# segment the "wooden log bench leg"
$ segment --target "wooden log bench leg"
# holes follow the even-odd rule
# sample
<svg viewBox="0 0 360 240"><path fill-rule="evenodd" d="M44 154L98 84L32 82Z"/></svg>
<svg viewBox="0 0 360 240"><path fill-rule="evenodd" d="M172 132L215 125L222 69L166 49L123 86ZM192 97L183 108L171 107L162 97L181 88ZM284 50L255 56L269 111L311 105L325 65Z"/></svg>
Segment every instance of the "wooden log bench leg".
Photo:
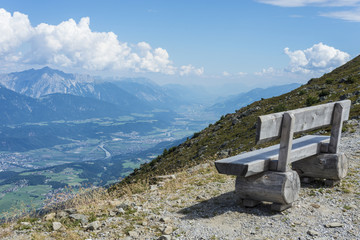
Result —
<svg viewBox="0 0 360 240"><path fill-rule="evenodd" d="M300 180L298 175L296 171L278 172L272 171L268 171L263 173L252 176L246 178L244 177L238 176L236 180L235 189L237 196L241 199L243 199L243 205L251 207L256 206L258 202L263 201L271 202L275 204L274 210L281 211L291 206L291 203L298 199L299 195L300 187Z"/></svg>
<svg viewBox="0 0 360 240"><path fill-rule="evenodd" d="M322 154L303 159L292 163L292 169L298 172L300 178L311 178L326 179L330 186L336 184L340 180L346 176L348 169L348 162L345 154L341 153L335 154Z"/></svg>

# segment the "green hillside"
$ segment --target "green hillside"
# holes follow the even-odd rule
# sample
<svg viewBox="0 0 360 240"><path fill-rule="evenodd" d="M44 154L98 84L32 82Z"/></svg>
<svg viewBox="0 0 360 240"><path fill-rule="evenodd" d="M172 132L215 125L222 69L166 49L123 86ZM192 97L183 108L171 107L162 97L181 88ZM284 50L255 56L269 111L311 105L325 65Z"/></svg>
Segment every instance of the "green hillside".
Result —
<svg viewBox="0 0 360 240"><path fill-rule="evenodd" d="M360 112L360 55L344 65L321 77L312 79L306 84L290 92L277 97L266 99L262 99L236 111L236 113L228 114L215 123L210 125L202 131L195 134L192 138L177 146L169 149L165 149L164 153L149 163L143 165L120 183L109 189L112 190L121 189L121 185L150 180L154 176L173 173L192 166L205 162L211 162L226 157L235 155L253 148L259 148L263 146L255 146L255 134L257 117L261 115L277 112L346 99L350 99L352 103L350 118L359 118ZM324 134L330 133L325 131Z"/></svg>

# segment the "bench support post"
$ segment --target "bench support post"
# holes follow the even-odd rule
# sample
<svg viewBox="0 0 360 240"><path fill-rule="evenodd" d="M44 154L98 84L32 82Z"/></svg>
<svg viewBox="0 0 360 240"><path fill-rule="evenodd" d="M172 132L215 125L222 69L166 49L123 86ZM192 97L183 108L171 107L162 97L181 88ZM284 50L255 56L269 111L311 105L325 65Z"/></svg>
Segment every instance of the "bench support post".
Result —
<svg viewBox="0 0 360 240"><path fill-rule="evenodd" d="M284 172L288 171L290 169L289 166L289 162L290 154L292 147L293 136L294 132L293 129L295 121L295 117L293 114L289 113L284 113L283 118L281 131L281 135L280 146L278 163L277 167L277 171Z"/></svg>
<svg viewBox="0 0 360 240"><path fill-rule="evenodd" d="M346 157L344 153L339 153L337 154L322 154L306 158L292 163L293 170L297 171L301 178L316 178L329 180L333 180L337 181L340 180L346 176L348 168L348 162Z"/></svg>
<svg viewBox="0 0 360 240"><path fill-rule="evenodd" d="M343 107L340 103L336 103L334 106L332 121L331 133L330 142L328 148L328 152L331 153L337 153L338 151L338 146L340 142L342 128L343 122Z"/></svg>
<svg viewBox="0 0 360 240"><path fill-rule="evenodd" d="M280 204L281 205L288 205L297 200L299 196L300 186L300 180L297 172L293 171L282 172L270 171L266 171L266 172L248 177L244 177L238 176L236 180L235 186L235 190L237 195L242 201L244 206L255 206L258 201L266 201Z"/></svg>

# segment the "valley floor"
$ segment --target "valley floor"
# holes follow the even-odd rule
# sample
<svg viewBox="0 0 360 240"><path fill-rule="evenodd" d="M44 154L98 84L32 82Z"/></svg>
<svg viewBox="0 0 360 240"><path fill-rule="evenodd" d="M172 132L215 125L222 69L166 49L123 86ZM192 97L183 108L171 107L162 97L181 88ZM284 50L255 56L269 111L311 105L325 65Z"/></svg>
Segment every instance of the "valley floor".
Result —
<svg viewBox="0 0 360 240"><path fill-rule="evenodd" d="M4 224L0 231L0 238L5 239L143 239L348 239L359 239L360 233L360 129L359 122L354 121L353 131L344 133L341 142L341 151L345 153L349 161L349 173L339 186L327 187L321 182L317 182L310 184L302 184L300 199L296 201L293 207L280 213L272 212L269 204L264 204L254 208L245 208L238 205L234 190L234 177L217 174L213 163L202 164L182 172L161 178L156 185L146 186L150 189L140 193L143 186L139 184L139 194L135 189L129 190L127 195L117 199L112 198L95 200L89 205L80 205L75 209L69 209L48 215L39 219L25 219L15 224Z"/></svg>

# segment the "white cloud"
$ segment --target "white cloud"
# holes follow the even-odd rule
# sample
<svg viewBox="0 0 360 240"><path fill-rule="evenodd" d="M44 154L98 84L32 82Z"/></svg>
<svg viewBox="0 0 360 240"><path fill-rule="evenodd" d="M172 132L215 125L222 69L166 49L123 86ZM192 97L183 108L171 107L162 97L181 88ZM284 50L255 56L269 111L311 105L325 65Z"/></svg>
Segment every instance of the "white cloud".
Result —
<svg viewBox="0 0 360 240"><path fill-rule="evenodd" d="M321 16L340 19L347 21L356 22L360 22L360 8L357 8L357 9L345 11L339 11L324 13L320 14Z"/></svg>
<svg viewBox="0 0 360 240"><path fill-rule="evenodd" d="M244 76L248 74L249 73L243 72L238 72L237 75L240 76Z"/></svg>
<svg viewBox="0 0 360 240"><path fill-rule="evenodd" d="M350 55L335 48L321 43L319 43L314 45L310 48L304 50L300 50L290 51L289 48L285 48L284 51L290 58L290 62L287 70L291 72L311 73L312 72L327 72L345 63L350 60Z"/></svg>
<svg viewBox="0 0 360 240"><path fill-rule="evenodd" d="M204 72L203 68L196 68L190 65L179 67L175 67L170 59L168 52L162 48L152 48L147 42L141 42L137 44L132 44L124 43L119 41L117 35L112 32L93 32L90 28L90 20L88 17L82 18L77 24L72 18L57 25L51 25L42 23L35 27L32 27L27 16L16 11L13 16L4 9L0 9L0 61L4 62L9 61L34 65L47 65L60 66L70 68L81 68L93 71L101 71L106 70L119 71L152 72L168 74L172 75L177 74L183 75L192 74L200 75ZM30 48L27 52L22 53L19 49L24 49L28 44Z"/></svg>
<svg viewBox="0 0 360 240"><path fill-rule="evenodd" d="M263 68L260 72L255 72L254 75L259 76L282 76L283 74L283 70L272 68L274 67Z"/></svg>
<svg viewBox="0 0 360 240"><path fill-rule="evenodd" d="M334 9L338 9L340 6L341 10L339 11L332 11L318 14L321 15L319 16L334 18L349 21L356 22L360 22L360 0L295 0L291 1L287 0L256 0L259 2L276 6L285 7L304 7L308 6L323 7L331 7ZM348 8L347 10L343 10L344 6Z"/></svg>
<svg viewBox="0 0 360 240"><path fill-rule="evenodd" d="M0 55L5 54L10 52L17 47L30 38L32 34L32 28L29 20L27 16L18 12L16 12L12 15L5 10L0 8Z"/></svg>
<svg viewBox="0 0 360 240"><path fill-rule="evenodd" d="M226 77L227 77L231 75L229 72L225 71L221 74Z"/></svg>
<svg viewBox="0 0 360 240"><path fill-rule="evenodd" d="M272 5L284 7L294 7L315 6L330 6L335 7L335 6L339 7L350 6L350 7L357 6L360 4L360 0L291 0L293 1L285 0L256 0L259 2Z"/></svg>
<svg viewBox="0 0 360 240"><path fill-rule="evenodd" d="M180 69L180 74L181 76L185 75L194 74L199 76L203 74L204 72L204 68L195 68L195 67L191 65L187 65L185 66L181 66Z"/></svg>
<svg viewBox="0 0 360 240"><path fill-rule="evenodd" d="M298 50L292 51L288 48L284 49L285 54L291 59L287 67L283 69L280 69L272 67L265 68L258 72L253 73L255 76L274 80L275 79L281 79L285 78L290 79L295 79L304 78L315 77L327 72L331 71L335 68L345 63L350 60L350 56L348 53L344 52L322 43L318 43L307 49L303 50Z"/></svg>
<svg viewBox="0 0 360 240"><path fill-rule="evenodd" d="M326 0L291 0L293 1L285 0L258 0L258 2L259 2L272 5L284 7L299 7L308 5L313 4L326 2Z"/></svg>

